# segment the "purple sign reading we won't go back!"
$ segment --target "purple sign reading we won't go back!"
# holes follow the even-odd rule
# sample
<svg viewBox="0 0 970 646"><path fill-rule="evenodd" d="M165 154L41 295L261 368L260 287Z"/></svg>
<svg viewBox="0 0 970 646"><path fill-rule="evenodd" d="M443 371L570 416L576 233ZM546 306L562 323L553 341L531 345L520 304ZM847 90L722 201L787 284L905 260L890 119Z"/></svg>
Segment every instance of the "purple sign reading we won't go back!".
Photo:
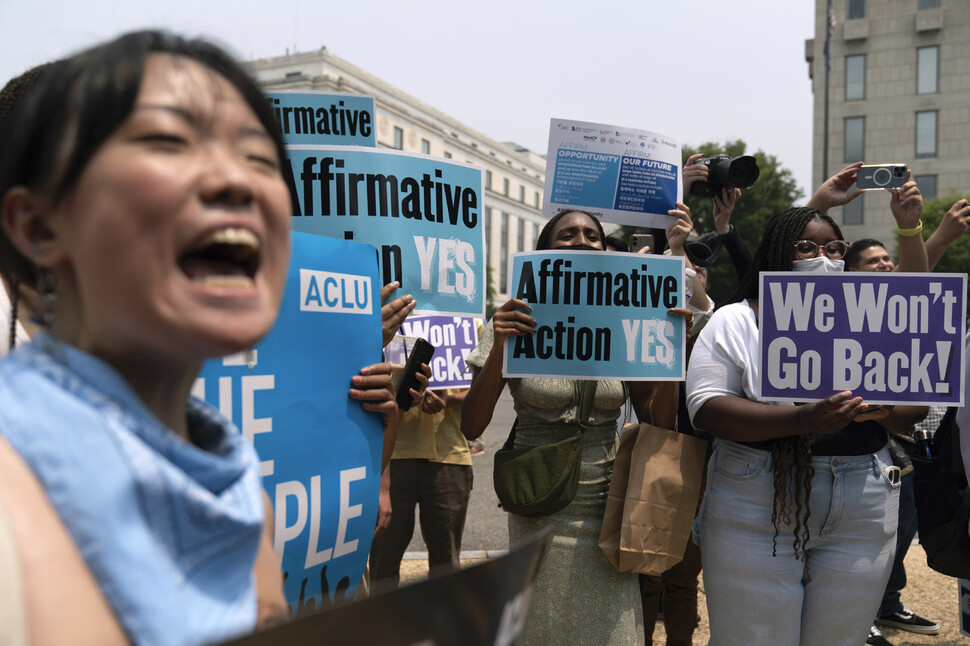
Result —
<svg viewBox="0 0 970 646"><path fill-rule="evenodd" d="M872 404L964 405L964 336L966 325L966 274L888 273L809 274L788 272L761 272L759 312L762 399L777 401L815 401L846 390Z"/></svg>

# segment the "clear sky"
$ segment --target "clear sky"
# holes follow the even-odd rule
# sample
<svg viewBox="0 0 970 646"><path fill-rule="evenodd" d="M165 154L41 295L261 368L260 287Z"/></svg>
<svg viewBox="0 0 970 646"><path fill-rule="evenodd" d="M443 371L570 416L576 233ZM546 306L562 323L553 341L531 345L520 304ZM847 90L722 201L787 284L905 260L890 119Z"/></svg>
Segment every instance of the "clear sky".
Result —
<svg viewBox="0 0 970 646"><path fill-rule="evenodd" d="M544 154L551 117L599 122L660 132L690 145L741 137L750 149L774 154L793 172L803 192L810 193L812 95L803 42L813 35L813 0L607 0L591 1L494 0L474 3L457 0L263 0L0 0L0 83L34 65L135 28L164 27L188 34L209 36L246 60L327 47L331 52L499 141L511 140Z"/></svg>

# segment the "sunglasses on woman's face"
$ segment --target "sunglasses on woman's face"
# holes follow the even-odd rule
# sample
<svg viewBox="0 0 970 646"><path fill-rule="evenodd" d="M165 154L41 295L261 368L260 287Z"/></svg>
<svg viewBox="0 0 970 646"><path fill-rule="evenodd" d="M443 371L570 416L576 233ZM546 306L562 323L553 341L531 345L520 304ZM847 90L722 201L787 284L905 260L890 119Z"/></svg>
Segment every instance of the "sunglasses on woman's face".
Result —
<svg viewBox="0 0 970 646"><path fill-rule="evenodd" d="M797 258L803 260L817 257L820 249L831 259L841 259L847 251L849 246L847 242L840 240L834 240L820 246L816 242L809 240L799 240L794 242L795 253Z"/></svg>

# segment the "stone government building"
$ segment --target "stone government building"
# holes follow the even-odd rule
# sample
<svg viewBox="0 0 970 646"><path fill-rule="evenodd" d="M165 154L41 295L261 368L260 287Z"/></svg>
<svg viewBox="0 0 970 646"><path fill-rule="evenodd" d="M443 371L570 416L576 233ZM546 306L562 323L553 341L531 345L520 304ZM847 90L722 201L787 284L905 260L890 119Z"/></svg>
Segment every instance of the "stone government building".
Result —
<svg viewBox="0 0 970 646"><path fill-rule="evenodd" d="M249 61L246 66L266 90L319 90L371 95L375 97L377 147L428 154L472 163L484 169L484 194L482 215L485 231L485 248L497 305L507 300L509 289L507 271L509 254L531 249L545 220L541 213L545 167L544 157L512 142L499 142L462 123L321 48L315 51Z"/></svg>
<svg viewBox="0 0 970 646"><path fill-rule="evenodd" d="M830 42L828 172L830 176L850 162L861 160L871 163L907 163L925 198L970 190L970 3L966 0L832 0L836 24ZM823 51L827 25L827 0L815 0L815 38L806 41L805 54L814 93L813 154L813 185L818 186L824 178L822 168L825 80L825 59ZM849 240L871 236L894 246L893 222L887 194L875 190L832 212Z"/></svg>

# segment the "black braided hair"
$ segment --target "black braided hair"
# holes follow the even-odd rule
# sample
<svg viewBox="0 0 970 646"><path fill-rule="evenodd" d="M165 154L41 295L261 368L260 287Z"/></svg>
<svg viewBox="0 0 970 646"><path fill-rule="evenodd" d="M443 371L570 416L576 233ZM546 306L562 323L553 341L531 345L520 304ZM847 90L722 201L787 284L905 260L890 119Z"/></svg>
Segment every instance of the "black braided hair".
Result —
<svg viewBox="0 0 970 646"><path fill-rule="evenodd" d="M804 561L807 569L808 559L806 544L810 536L808 525L810 510L809 502L814 471L809 435L799 435L774 440L771 456L774 485L774 495L771 519L774 531L773 540L773 555L776 555L777 541L782 524L793 526L793 547L796 558ZM773 216L767 223L760 243L732 301L759 298L760 281L759 276L761 271L791 271L795 260L794 241L801 239L805 227L812 221L821 221L831 226L838 239L844 239L841 230L832 218L818 210L801 207L793 207Z"/></svg>

